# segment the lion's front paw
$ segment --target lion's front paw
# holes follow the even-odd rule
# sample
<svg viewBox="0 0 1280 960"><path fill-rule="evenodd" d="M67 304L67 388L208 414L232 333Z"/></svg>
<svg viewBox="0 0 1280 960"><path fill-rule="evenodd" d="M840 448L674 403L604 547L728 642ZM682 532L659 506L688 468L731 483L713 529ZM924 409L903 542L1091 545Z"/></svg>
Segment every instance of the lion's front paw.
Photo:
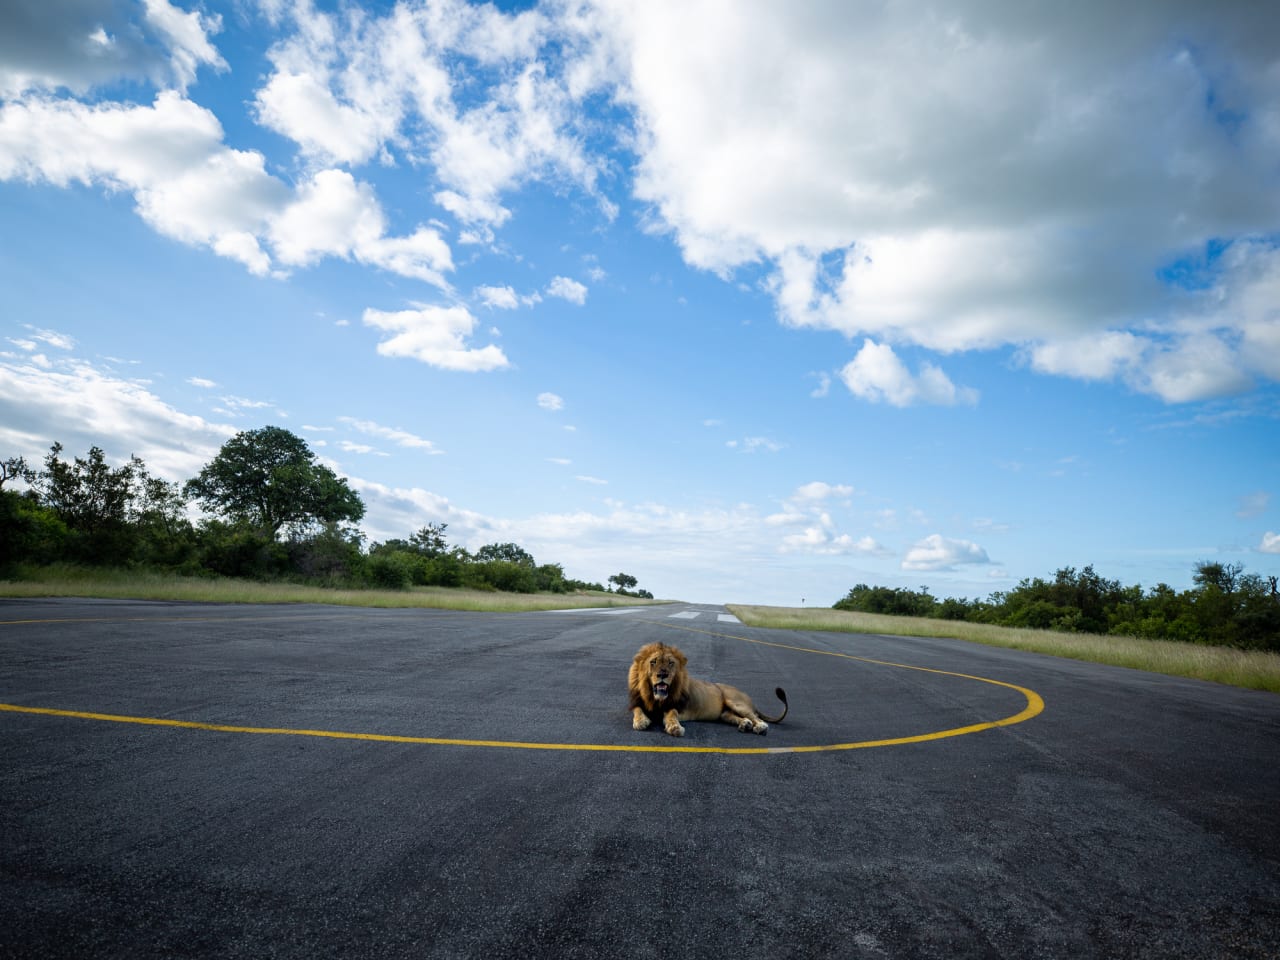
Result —
<svg viewBox="0 0 1280 960"><path fill-rule="evenodd" d="M641 713L637 712L633 717L633 730L642 731L648 729L651 724L650 718Z"/></svg>
<svg viewBox="0 0 1280 960"><path fill-rule="evenodd" d="M682 737L685 733L685 728L677 722L676 724L667 726L666 731L669 734L676 737Z"/></svg>

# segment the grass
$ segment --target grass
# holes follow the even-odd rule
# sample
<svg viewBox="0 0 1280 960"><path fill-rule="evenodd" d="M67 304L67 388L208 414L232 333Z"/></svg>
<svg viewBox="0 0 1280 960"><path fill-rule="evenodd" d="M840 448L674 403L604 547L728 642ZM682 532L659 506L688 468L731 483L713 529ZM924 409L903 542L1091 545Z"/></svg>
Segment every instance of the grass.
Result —
<svg viewBox="0 0 1280 960"><path fill-rule="evenodd" d="M956 621L857 613L827 609L732 605L728 608L746 625L791 630L849 632L936 638L952 638L983 644L1221 683L1244 688L1280 693L1280 653L1128 637L1062 633L1054 631L1013 628Z"/></svg>
<svg viewBox="0 0 1280 960"><path fill-rule="evenodd" d="M223 578L182 577L174 574L60 566L34 571L30 577L0 581L0 597L83 597L219 603L314 603L389 608L429 608L487 612L515 612L638 605L660 602L602 592L515 594L459 588L417 587L406 590L346 589L287 583L271 583Z"/></svg>

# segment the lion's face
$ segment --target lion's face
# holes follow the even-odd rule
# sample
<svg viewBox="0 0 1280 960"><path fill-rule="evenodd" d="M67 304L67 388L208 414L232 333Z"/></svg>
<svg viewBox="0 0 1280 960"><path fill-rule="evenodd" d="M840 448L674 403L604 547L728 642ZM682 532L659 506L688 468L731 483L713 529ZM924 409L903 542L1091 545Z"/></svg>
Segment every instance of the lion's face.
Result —
<svg viewBox="0 0 1280 960"><path fill-rule="evenodd" d="M687 657L677 648L663 644L651 644L638 651L633 664L633 672L651 694L653 700L659 702L663 701L683 687Z"/></svg>

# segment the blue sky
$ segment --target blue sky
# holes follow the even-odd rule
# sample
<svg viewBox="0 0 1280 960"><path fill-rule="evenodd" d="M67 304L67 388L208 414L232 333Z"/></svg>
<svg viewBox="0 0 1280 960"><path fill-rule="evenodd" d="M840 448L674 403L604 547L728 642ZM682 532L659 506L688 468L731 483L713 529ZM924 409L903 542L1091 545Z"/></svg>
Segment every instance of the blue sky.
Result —
<svg viewBox="0 0 1280 960"><path fill-rule="evenodd" d="M831 604L857 582L927 587L940 596L983 596L1070 564L1131 584L1188 586L1197 560L1240 562L1251 572L1280 574L1280 9L1257 3L1102 4L651 2L568 0L492 7L450 0L349 4L277 1L17 0L0 9L0 451L38 462L55 440L80 456L94 443L117 461L136 453L160 476L189 479L235 431L276 424L299 434L363 496L370 541L444 522L455 545L513 541L582 580L629 572L656 595L696 601Z"/></svg>

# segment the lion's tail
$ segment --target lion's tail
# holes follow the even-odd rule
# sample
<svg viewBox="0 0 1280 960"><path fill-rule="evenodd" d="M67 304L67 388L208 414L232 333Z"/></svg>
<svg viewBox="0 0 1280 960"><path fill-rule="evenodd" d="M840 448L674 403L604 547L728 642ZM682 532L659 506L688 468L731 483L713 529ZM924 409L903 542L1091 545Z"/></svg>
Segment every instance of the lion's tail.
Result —
<svg viewBox="0 0 1280 960"><path fill-rule="evenodd" d="M784 706L783 712L777 718L761 715L764 720L769 723L778 723L782 721L787 714L789 707L785 691L780 687L776 687L775 692L776 696L781 700Z"/></svg>

